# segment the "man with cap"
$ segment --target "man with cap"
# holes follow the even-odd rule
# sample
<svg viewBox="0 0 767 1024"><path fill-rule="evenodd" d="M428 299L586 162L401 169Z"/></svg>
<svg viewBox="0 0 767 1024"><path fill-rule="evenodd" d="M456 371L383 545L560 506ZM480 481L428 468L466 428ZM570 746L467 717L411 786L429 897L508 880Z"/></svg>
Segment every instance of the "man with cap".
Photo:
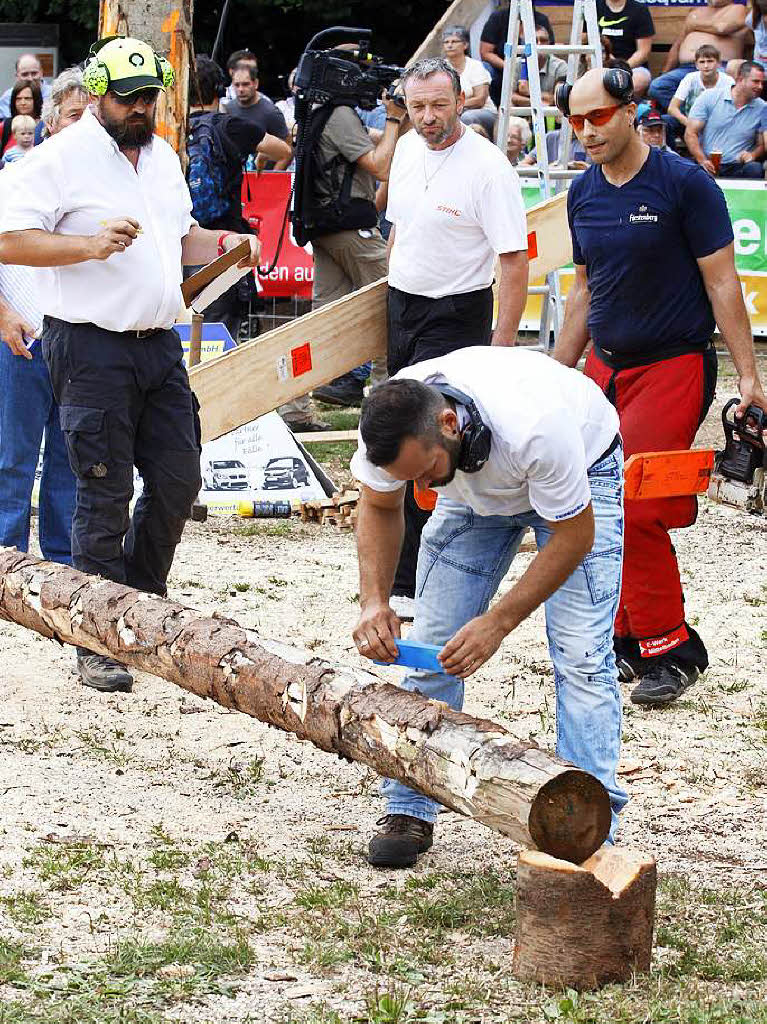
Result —
<svg viewBox="0 0 767 1024"><path fill-rule="evenodd" d="M594 163L568 190L568 212L576 273L553 356L562 363L575 367L591 336L593 344L584 369L617 408L626 453L689 449L713 398L718 361L711 337L717 325L733 359L741 398L739 415L752 403L767 411L767 401L757 374L751 329L734 263L733 232L723 194L706 170L669 152L648 146L633 128L636 113L630 73L624 68L591 69L572 86L561 86L556 99ZM639 679L630 699L640 705L666 705L679 697L709 665L703 640L686 620L679 567L668 530L693 525L698 510L694 496L625 502L625 546L622 589L615 625L615 653L623 680Z"/></svg>
<svg viewBox="0 0 767 1024"><path fill-rule="evenodd" d="M665 124L662 116L657 110L649 109L638 118L638 131L640 140L648 146L668 152L668 146L666 145Z"/></svg>
<svg viewBox="0 0 767 1024"><path fill-rule="evenodd" d="M42 346L60 412L70 463L78 481L72 527L72 560L77 569L163 596L174 552L200 484L200 433L196 399L191 391L174 322L181 305L182 264L201 265L248 239L251 255L242 264L257 266L260 245L255 237L201 229L191 216L191 201L176 153L153 132L158 93L173 84L173 68L142 40L112 36L93 45L83 78L93 102L80 121L28 155L7 200L0 238L0 262L49 268L47 286L39 291L44 316ZM131 690L132 676L115 660L78 650L78 669L83 684L102 691ZM134 464L143 479L143 490L130 517Z"/></svg>

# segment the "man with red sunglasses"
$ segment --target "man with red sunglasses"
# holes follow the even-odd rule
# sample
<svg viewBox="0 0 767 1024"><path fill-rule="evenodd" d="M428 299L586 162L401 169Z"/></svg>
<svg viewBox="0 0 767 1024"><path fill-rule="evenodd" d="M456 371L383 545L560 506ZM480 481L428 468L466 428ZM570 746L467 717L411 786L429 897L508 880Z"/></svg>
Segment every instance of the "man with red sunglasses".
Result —
<svg viewBox="0 0 767 1024"><path fill-rule="evenodd" d="M767 410L767 402L756 369L751 329L734 265L733 233L722 191L702 168L644 143L633 127L637 110L629 90L619 96L609 72L593 69L576 82L565 101L574 130L595 165L574 182L567 195L576 279L568 297L565 320L553 355L561 362L574 367L592 338L584 372L598 384L618 409L626 456L639 452L689 448L713 398L718 364L711 338L717 324L734 362L739 380L741 414L750 403ZM626 502L623 586L615 626L616 655L622 680L640 679L630 698L639 705L668 704L677 698L709 665L704 642L684 619L684 601L676 555L667 531L694 523L698 506L693 496Z"/></svg>

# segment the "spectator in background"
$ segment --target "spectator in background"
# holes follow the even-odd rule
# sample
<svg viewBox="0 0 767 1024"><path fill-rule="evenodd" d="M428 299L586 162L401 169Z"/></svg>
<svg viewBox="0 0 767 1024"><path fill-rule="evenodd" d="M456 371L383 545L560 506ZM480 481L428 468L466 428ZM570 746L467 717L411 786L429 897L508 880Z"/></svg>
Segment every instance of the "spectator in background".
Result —
<svg viewBox="0 0 767 1024"><path fill-rule="evenodd" d="M258 73L258 68L256 55L251 50L246 48L233 51L227 62L227 71L229 75L230 82L227 88L226 93L221 102L221 107L222 113L225 109L226 103L230 101L235 102L237 98L236 90L232 82L235 69L239 63L251 63L256 69Z"/></svg>
<svg viewBox="0 0 767 1024"><path fill-rule="evenodd" d="M470 57L470 36L467 27L459 25L445 27L442 35L443 53L448 62L453 66L458 74L465 99L461 119L464 124L471 125L478 124L483 127L488 138L492 138L497 116L495 104L489 97L489 90L491 79L490 73L481 62Z"/></svg>
<svg viewBox="0 0 767 1024"><path fill-rule="evenodd" d="M504 49L508 35L510 16L509 4L493 12L486 21L481 33L480 50L480 59L491 66L490 97L497 107L500 102L500 97L504 63ZM549 19L543 14L534 9L534 22L537 28L542 27L546 29L550 45L556 41ZM523 41L523 31L520 23L519 42Z"/></svg>
<svg viewBox="0 0 767 1024"><path fill-rule="evenodd" d="M47 100L51 94L51 86L44 80L42 66L36 55L29 53L20 56L17 60L15 66L16 81L36 81L41 90L43 101ZM0 118L12 117L11 102L12 87L8 87L0 98Z"/></svg>
<svg viewBox="0 0 767 1024"><path fill-rule="evenodd" d="M544 105L553 105L556 85L566 80L568 67L565 61L552 54L538 54L538 62L542 99ZM526 73L526 63L521 60L516 64L512 78L512 103L516 106L530 106L529 82L520 76L522 72ZM548 31L540 25L536 30L536 41L539 46L544 46L548 44Z"/></svg>
<svg viewBox="0 0 767 1024"><path fill-rule="evenodd" d="M12 131L16 144L10 147L4 152L3 157L5 163L11 163L25 156L34 148L36 123L30 115L20 114L14 117L12 121Z"/></svg>
<svg viewBox="0 0 767 1024"><path fill-rule="evenodd" d="M225 112L259 127L265 135L271 135L290 144L290 136L283 116L271 100L259 92L258 87L259 82L257 65L252 62L240 61L233 70L232 82L237 98L226 103ZM292 157L292 147L290 156L275 163L274 170L282 170L288 166Z"/></svg>
<svg viewBox="0 0 767 1024"><path fill-rule="evenodd" d="M638 120L638 129L640 140L649 146L663 151L667 150L665 128L663 117L657 110L651 109L643 114Z"/></svg>
<svg viewBox="0 0 767 1024"><path fill-rule="evenodd" d="M10 116L3 121L0 130L0 155L4 155L5 151L16 144L12 129L12 119L19 115L28 115L32 117L35 123L35 144L39 143L42 139L44 127L41 116L43 102L42 93L39 83L35 80L18 80L11 90L10 103Z"/></svg>
<svg viewBox="0 0 767 1024"><path fill-rule="evenodd" d="M746 16L746 25L753 30L754 40L753 59L767 67L767 23L764 18L767 13L767 0L752 0L752 8Z"/></svg>
<svg viewBox="0 0 767 1024"><path fill-rule="evenodd" d="M289 133L292 133L293 127L295 123L295 79L297 68L294 68L288 76L287 83L289 94L286 98L279 100L275 103L276 108L283 116Z"/></svg>
<svg viewBox="0 0 767 1024"><path fill-rule="evenodd" d="M198 56L195 61L196 75L189 77L190 107L188 153L190 157L201 130L207 126L220 144L220 152L225 162L218 179L224 183L229 194L229 210L209 220L194 206L195 190L190 188L193 201L193 214L203 228L240 234L252 234L252 229L242 216L242 166L249 154L257 152L274 161L290 160L292 148L283 140L267 133L256 123L218 111L220 91L225 83L223 73L215 62L204 56ZM248 274L209 305L204 312L205 322L224 323L233 339L237 341L242 318L243 308L254 293L253 275ZM200 267L187 267L185 277L195 272ZM214 145L210 155L213 159L217 150Z"/></svg>
<svg viewBox="0 0 767 1024"><path fill-rule="evenodd" d="M721 54L713 44L702 44L695 53L695 71L689 72L681 81L668 107L668 114L664 116L669 141L672 145L675 138L681 136L688 123L689 113L698 97L704 90L711 89L729 93L735 83L732 77L720 69Z"/></svg>
<svg viewBox="0 0 767 1024"><path fill-rule="evenodd" d="M36 299L40 292L40 271L24 266L0 265L0 544L28 551L32 494L42 440L44 445L40 483L38 528L40 548L45 559L71 565L71 524L75 501L75 478L71 470L49 374L38 338L43 325ZM78 68L72 68L61 73L53 82L44 109L46 134L53 136L78 120L89 100ZM8 168L0 177L0 215L15 180L24 175L24 164Z"/></svg>
<svg viewBox="0 0 767 1024"><path fill-rule="evenodd" d="M576 135L572 132L567 160L563 158L561 152L562 135L561 129L557 128L546 133L546 147L549 166L565 167L572 170L583 170L592 163L591 159ZM537 147L533 147L522 161L522 166L533 166L537 164ZM557 182L556 191L566 188L566 182Z"/></svg>
<svg viewBox="0 0 767 1024"><path fill-rule="evenodd" d="M637 0L597 0L598 27L602 36L610 39L613 57L626 61L632 69L646 65L649 59L655 30L650 11L646 4Z"/></svg>
<svg viewBox="0 0 767 1024"><path fill-rule="evenodd" d="M507 158L513 167L520 163L520 157L531 141L532 133L529 122L523 117L511 115L508 120L508 128L506 152Z"/></svg>
<svg viewBox="0 0 767 1024"><path fill-rule="evenodd" d="M705 89L698 97L690 111L684 137L691 155L710 175L732 178L760 179L764 177L762 162L764 155L764 134L767 129L767 104L761 97L764 81L764 69L754 61L744 61L740 67L737 80L729 93L716 89ZM712 153L720 153L719 168L711 158Z"/></svg>

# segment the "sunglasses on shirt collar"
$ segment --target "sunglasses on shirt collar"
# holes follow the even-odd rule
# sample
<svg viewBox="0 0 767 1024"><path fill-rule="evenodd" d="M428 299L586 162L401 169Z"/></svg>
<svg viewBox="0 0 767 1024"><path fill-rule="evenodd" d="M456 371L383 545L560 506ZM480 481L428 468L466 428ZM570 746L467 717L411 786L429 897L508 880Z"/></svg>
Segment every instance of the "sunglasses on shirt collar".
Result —
<svg viewBox="0 0 767 1024"><path fill-rule="evenodd" d="M146 105L150 105L157 99L159 92L159 88L148 87L137 91L125 96L122 96L116 93L111 93L118 104L125 107L129 107L142 100Z"/></svg>
<svg viewBox="0 0 767 1024"><path fill-rule="evenodd" d="M626 104L618 104L602 108L597 108L582 115L570 114L568 119L573 128L577 131L583 130L586 121L596 127L601 127L608 123L613 117L616 111Z"/></svg>

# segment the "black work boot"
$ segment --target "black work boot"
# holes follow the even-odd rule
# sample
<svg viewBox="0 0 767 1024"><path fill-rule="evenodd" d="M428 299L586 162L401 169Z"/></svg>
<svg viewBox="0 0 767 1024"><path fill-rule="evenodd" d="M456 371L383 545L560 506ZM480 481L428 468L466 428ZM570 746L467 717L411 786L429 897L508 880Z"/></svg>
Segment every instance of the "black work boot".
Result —
<svg viewBox="0 0 767 1024"><path fill-rule="evenodd" d="M643 663L648 659L642 659L638 640L631 637L625 637L614 635L613 641L616 664L619 682L625 683L633 681L641 677L646 667Z"/></svg>
<svg viewBox="0 0 767 1024"><path fill-rule="evenodd" d="M124 665L113 659L84 650L78 649L77 662L77 668L82 684L102 692L131 692L133 683L133 677Z"/></svg>
<svg viewBox="0 0 767 1024"><path fill-rule="evenodd" d="M409 815L399 814L387 814L376 823L384 827L372 837L369 844L368 861L371 865L379 867L411 867L415 865L419 855L427 851L433 844L433 824Z"/></svg>
<svg viewBox="0 0 767 1024"><path fill-rule="evenodd" d="M312 397L326 404L349 407L357 407L361 405L364 396L363 383L350 374L346 374L312 390Z"/></svg>
<svg viewBox="0 0 767 1024"><path fill-rule="evenodd" d="M696 630L687 625L689 639L666 654L646 659L647 667L643 673L639 684L630 695L632 703L648 706L669 704L678 698L685 690L691 686L708 667L709 661L705 646Z"/></svg>

